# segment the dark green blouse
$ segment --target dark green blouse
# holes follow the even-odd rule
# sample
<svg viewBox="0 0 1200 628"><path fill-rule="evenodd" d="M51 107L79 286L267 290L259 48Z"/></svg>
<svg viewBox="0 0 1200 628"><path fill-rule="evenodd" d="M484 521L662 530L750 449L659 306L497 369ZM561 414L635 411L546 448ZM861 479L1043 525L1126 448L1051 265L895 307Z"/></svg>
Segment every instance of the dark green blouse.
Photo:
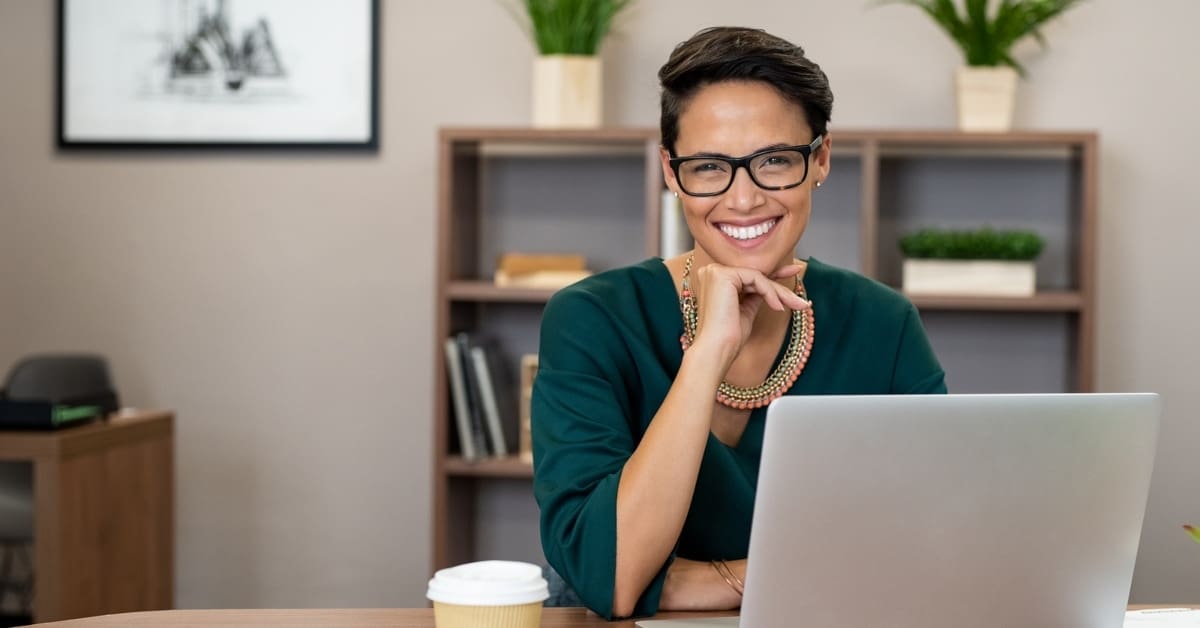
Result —
<svg viewBox="0 0 1200 628"><path fill-rule="evenodd" d="M541 538L546 558L592 610L611 619L616 547L616 498L619 476L667 394L682 362L682 321L672 277L660 259L653 258L636 265L600 273L558 292L546 306L542 320L539 365L531 403L535 495L540 508ZM901 294L865 277L810 259L804 282L815 311L814 343L808 364L788 395L881 394L930 394L946 392L942 370L930 346L915 308ZM752 410L745 431L736 447L728 447L709 434L690 509L673 556L697 560L746 558L763 434L765 409ZM656 613L669 559L638 602L636 616Z"/></svg>

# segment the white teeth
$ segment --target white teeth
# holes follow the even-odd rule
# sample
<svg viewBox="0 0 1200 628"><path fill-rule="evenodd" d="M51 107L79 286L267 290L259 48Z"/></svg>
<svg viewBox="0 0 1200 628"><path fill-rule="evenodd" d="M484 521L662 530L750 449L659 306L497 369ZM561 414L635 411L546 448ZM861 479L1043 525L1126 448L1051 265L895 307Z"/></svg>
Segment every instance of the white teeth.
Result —
<svg viewBox="0 0 1200 628"><path fill-rule="evenodd" d="M768 232L776 223L777 219L772 219L759 224L747 227L737 227L729 225L719 225L722 232L729 236L739 240L747 240L759 237Z"/></svg>

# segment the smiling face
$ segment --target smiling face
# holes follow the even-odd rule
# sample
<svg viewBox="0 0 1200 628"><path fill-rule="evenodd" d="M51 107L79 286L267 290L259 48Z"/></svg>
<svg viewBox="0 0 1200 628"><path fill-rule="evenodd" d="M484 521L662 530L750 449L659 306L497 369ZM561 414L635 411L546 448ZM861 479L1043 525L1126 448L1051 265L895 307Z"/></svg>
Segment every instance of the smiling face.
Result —
<svg viewBox="0 0 1200 628"><path fill-rule="evenodd" d="M713 261L723 265L753 268L768 275L792 261L795 249L808 224L813 186L828 176L830 139L826 136L820 148L810 156L808 175L800 186L784 190L765 190L757 186L744 168L739 168L729 189L717 196L695 197L682 192L668 161L670 157L665 150L661 151L664 176L669 187L680 196L688 226L695 239L696 266ZM710 155L742 157L768 148L809 144L814 138L802 108L784 97L767 83L752 81L726 81L701 87L684 108L679 118L679 132L675 147L677 156Z"/></svg>

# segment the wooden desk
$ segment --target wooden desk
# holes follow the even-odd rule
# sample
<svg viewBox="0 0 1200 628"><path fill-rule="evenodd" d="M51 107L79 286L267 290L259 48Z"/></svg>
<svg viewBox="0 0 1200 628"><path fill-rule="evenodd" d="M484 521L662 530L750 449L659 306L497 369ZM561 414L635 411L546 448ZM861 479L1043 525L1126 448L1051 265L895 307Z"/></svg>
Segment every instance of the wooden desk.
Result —
<svg viewBox="0 0 1200 628"><path fill-rule="evenodd" d="M434 628L433 610L424 609L308 609L286 610L183 610L146 612L79 619L39 625L45 628L192 628L202 626L220 626L224 628L289 627L302 626L306 628ZM608 622L580 608L546 608L539 628L634 628L634 620ZM729 612L712 613L661 613L656 619L695 617L721 617L736 614ZM1153 607L1131 605L1131 609Z"/></svg>
<svg viewBox="0 0 1200 628"><path fill-rule="evenodd" d="M174 503L173 444L173 415L169 412L126 412L107 420L55 431L0 431L0 460L32 462L34 482L34 621L46 621L128 611L172 608L173 604Z"/></svg>
<svg viewBox="0 0 1200 628"><path fill-rule="evenodd" d="M46 628L124 628L220 626L226 628L245 626L327 628L434 628L433 609L327 609L263 610L183 610L148 612L79 619L42 625ZM545 608L539 628L586 628L591 627L634 628L634 620L609 622L581 608ZM696 617L719 617L736 613L664 613L655 618Z"/></svg>

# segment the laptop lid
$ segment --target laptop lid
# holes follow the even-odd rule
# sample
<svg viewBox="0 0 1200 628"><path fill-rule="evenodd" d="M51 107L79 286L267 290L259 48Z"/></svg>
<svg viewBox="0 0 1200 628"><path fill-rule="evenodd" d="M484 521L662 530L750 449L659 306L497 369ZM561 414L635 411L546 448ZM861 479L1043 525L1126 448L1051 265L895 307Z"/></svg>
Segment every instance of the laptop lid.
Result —
<svg viewBox="0 0 1200 628"><path fill-rule="evenodd" d="M1124 617L1155 451L1161 400L1154 394L1066 394L1062 395L990 395L785 397L773 402L768 411L751 538L741 626L759 628L803 626L978 627L1120 627Z"/></svg>

